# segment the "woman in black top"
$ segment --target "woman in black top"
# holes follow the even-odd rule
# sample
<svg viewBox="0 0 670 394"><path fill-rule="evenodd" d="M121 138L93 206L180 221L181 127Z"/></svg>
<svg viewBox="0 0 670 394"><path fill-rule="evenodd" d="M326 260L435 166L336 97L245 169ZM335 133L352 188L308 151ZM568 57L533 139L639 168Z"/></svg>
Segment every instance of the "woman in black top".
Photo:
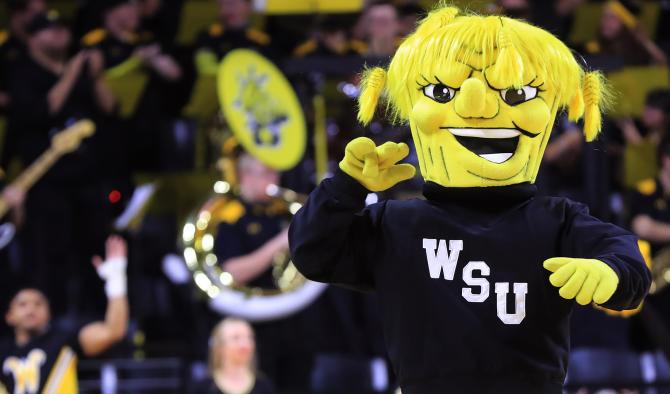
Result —
<svg viewBox="0 0 670 394"><path fill-rule="evenodd" d="M226 318L213 329L210 339L210 379L203 387L201 393L210 394L272 394L276 393L270 381L256 370L256 354L254 334L253 330L249 323L243 320L235 318Z"/></svg>

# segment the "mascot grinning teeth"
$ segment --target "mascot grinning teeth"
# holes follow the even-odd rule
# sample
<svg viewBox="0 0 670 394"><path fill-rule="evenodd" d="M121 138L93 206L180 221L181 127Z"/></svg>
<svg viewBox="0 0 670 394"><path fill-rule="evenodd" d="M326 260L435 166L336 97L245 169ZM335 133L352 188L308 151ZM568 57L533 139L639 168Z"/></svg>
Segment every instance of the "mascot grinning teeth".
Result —
<svg viewBox="0 0 670 394"><path fill-rule="evenodd" d="M431 12L398 48L387 69L377 67L364 71L358 118L365 125L372 119L380 99L386 99L387 112L395 122L409 123L423 178L425 200L385 201L365 207L365 196L371 191L383 191L416 174L413 165L398 162L409 154L408 145L389 142L377 146L368 138L357 138L349 143L337 174L318 185L290 225L290 245L296 267L310 279L378 293L388 353L404 394L461 393L562 393L569 351L569 316L574 304L595 304L617 310L637 308L649 289L650 277L633 234L590 216L586 207L567 199L537 196L534 182L558 111L567 110L570 121L582 120L586 141L594 140L601 128L601 111L608 103L609 93L601 73L584 71L567 47L550 33L520 20L495 16L461 15L456 7L441 7Z"/></svg>

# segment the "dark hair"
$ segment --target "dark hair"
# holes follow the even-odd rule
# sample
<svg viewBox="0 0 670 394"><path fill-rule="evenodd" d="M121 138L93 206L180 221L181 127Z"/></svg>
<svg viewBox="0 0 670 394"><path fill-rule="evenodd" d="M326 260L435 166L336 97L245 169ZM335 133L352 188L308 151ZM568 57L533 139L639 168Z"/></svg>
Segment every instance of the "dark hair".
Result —
<svg viewBox="0 0 670 394"><path fill-rule="evenodd" d="M417 4L407 4L397 7L397 8L399 16L403 17L412 15L423 16L426 14L426 10L422 7Z"/></svg>
<svg viewBox="0 0 670 394"><path fill-rule="evenodd" d="M347 31L354 22L352 16L345 14L341 15L335 14L326 14L317 18L317 28L321 31L328 33L333 33L339 31Z"/></svg>
<svg viewBox="0 0 670 394"><path fill-rule="evenodd" d="M135 0L105 0L104 4L102 7L102 12L105 13L117 7L131 3L132 4L138 2Z"/></svg>
<svg viewBox="0 0 670 394"><path fill-rule="evenodd" d="M670 90L666 89L657 89L649 92L646 97L645 104L648 106L660 109L664 112L665 115L670 115Z"/></svg>
<svg viewBox="0 0 670 394"><path fill-rule="evenodd" d="M398 7L392 2L388 0L373 0L375 1L371 1L365 8L365 11L369 11L372 8L378 6L389 6L393 7L398 13Z"/></svg>
<svg viewBox="0 0 670 394"><path fill-rule="evenodd" d="M11 306L11 305L19 294L24 291L33 291L37 292L42 295L42 297L46 300L47 304L49 301L44 291L38 287L36 286L23 286L25 287L21 287L16 290L12 292L12 296L8 299L4 309L7 313L8 312Z"/></svg>
<svg viewBox="0 0 670 394"><path fill-rule="evenodd" d="M31 35L35 34L42 30L58 26L64 26L64 25L57 11L52 10L45 13L37 14L39 15L34 16L27 26L26 31Z"/></svg>

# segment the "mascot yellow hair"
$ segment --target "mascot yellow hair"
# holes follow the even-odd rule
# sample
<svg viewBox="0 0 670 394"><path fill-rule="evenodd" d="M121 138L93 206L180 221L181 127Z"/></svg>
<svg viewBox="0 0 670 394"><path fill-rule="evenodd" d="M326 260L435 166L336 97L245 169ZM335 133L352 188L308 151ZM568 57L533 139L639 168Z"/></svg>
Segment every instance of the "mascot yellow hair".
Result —
<svg viewBox="0 0 670 394"><path fill-rule="evenodd" d="M598 72L586 72L575 59L570 49L558 39L544 30L522 21L500 16L460 15L457 7L441 6L429 14L398 48L387 69L377 67L366 70L363 76L358 118L364 125L371 121L380 99L386 98L388 115L396 122L409 122L424 178L442 185L455 187L496 186L527 182L534 182L557 112L567 109L570 121L584 120L584 133L587 141L592 141L601 130L601 111L607 106L610 96L602 75Z"/></svg>

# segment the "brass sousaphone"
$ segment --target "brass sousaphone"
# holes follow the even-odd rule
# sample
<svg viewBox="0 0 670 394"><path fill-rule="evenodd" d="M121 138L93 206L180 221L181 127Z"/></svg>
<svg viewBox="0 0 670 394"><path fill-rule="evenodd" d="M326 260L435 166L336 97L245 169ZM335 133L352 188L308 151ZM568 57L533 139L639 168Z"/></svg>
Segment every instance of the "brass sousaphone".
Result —
<svg viewBox="0 0 670 394"><path fill-rule="evenodd" d="M306 280L294 267L287 254L275 256L272 269L276 287L271 289L249 287L235 283L231 274L223 271L213 249L218 225L221 221L239 214L242 208L236 186L236 160L224 153L224 157L218 163L225 177L213 185L214 193L199 209L190 216L183 228L181 238L185 262L192 274L196 286L208 296L210 305L214 310L224 315L240 317L252 321L267 321L281 318L297 312L309 305L322 293L326 285ZM254 51L239 49L230 52L221 62L217 78L218 95L223 114L236 140L245 150L268 166L278 170L292 169L303 157L306 143L306 127L303 113L296 94L283 74L269 61ZM301 207L305 198L290 190L273 185L267 193L284 204L287 220Z"/></svg>

